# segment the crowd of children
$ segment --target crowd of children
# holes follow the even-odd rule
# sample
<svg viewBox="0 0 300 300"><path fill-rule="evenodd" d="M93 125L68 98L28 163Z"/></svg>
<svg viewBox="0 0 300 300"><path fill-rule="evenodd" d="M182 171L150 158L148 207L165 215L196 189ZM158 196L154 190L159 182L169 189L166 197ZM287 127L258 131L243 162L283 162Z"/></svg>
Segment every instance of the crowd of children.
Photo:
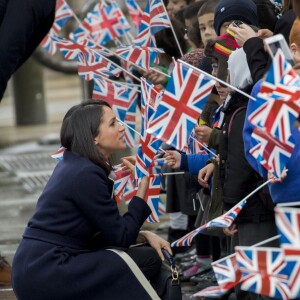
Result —
<svg viewBox="0 0 300 300"><path fill-rule="evenodd" d="M171 16L182 20L186 29L186 40L191 50L183 56L183 60L209 73L236 88L255 98L260 89L262 81L272 61L264 45L264 39L279 33L283 34L290 47L295 63L294 69L299 73L300 53L300 26L298 4L286 0L280 5L272 1L232 0L206 0L189 4L184 1L178 1L176 7L173 1L169 1L167 8ZM217 155L207 154L185 154L172 149L167 151L165 155L169 168L185 170L185 191L189 191L189 184L203 191L198 195L210 194L210 216L221 207L223 212L228 210L268 179L272 177L249 152L252 147L251 137L254 127L247 119L253 109L255 101L237 91L232 90L217 81L195 128L198 140L208 145ZM288 173L283 176L280 182L270 183L267 188L252 195L232 226L217 234L213 231L200 234L195 238L194 247L182 253L175 252L182 272L182 279L196 282L198 289L217 284L211 266L211 261L234 252L234 246L249 246L265 240L277 234L274 215L274 204L282 202L299 202L299 187L296 183L299 177L299 129L295 127L292 133L295 143L294 151L286 167ZM171 219L171 226L180 235L196 226L194 213L187 214L177 205L175 210L169 210L176 218ZM237 285L233 294L238 299L272 299L265 296L243 291ZM145 75L156 84L165 83L166 78L155 79L152 71ZM174 202L174 192L168 192L167 201ZM274 240L266 246L279 246L278 241ZM196 33L200 34L201 42L194 37ZM174 236L169 235L169 240L174 242ZM173 190L174 186L169 185L167 189ZM194 20L197 8L197 22ZM190 180L191 175L197 180ZM185 195L185 202L190 196ZM199 26L199 31L194 27ZM171 64L169 70L173 69Z"/></svg>

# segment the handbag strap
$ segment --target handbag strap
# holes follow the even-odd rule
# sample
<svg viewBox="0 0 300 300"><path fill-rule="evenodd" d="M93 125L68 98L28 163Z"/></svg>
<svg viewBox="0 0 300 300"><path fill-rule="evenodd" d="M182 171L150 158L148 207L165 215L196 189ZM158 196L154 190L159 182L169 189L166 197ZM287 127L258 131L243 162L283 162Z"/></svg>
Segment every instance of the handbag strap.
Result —
<svg viewBox="0 0 300 300"><path fill-rule="evenodd" d="M179 276L178 271L176 267L176 265L174 261L173 257L166 249L162 248L162 252L166 260L170 265L171 270L172 274L172 284L175 283L179 284Z"/></svg>
<svg viewBox="0 0 300 300"><path fill-rule="evenodd" d="M128 266L136 278L142 286L147 294L151 297L152 300L158 300L160 299L150 283L146 278L140 269L130 256L125 252L117 249L107 249L105 250L111 251L118 255Z"/></svg>

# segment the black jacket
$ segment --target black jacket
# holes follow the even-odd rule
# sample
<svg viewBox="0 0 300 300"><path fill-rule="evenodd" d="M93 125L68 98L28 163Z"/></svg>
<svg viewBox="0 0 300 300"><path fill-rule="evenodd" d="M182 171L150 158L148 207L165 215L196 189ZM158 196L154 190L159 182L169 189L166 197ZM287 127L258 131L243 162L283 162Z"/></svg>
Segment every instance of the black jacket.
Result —
<svg viewBox="0 0 300 300"><path fill-rule="evenodd" d="M220 161L220 181L223 191L223 205L225 210L229 210L231 208L261 184L261 178L252 168L249 164L245 156L244 152L243 129L248 99L235 91L232 96L229 102L223 110L225 114L224 122L222 127L219 147ZM273 219L273 212L270 211L264 206L259 193L256 193L248 200L246 205L240 214L236 221L239 222L259 222L265 220Z"/></svg>
<svg viewBox="0 0 300 300"><path fill-rule="evenodd" d="M264 44L262 39L257 37L253 37L246 41L243 47L247 57L247 60L253 82L255 83L263 77L272 61L267 53L264 48ZM296 17L294 11L289 9L277 22L274 31L274 35L281 33L285 38L289 45L289 34L294 21Z"/></svg>

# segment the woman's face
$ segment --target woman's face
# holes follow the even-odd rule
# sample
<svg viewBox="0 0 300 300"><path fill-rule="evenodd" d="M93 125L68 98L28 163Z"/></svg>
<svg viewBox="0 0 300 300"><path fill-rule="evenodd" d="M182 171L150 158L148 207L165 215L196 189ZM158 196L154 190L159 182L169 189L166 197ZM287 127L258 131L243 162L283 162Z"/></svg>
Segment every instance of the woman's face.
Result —
<svg viewBox="0 0 300 300"><path fill-rule="evenodd" d="M94 140L96 145L101 153L107 158L113 153L119 150L122 150L126 148L125 139L125 130L123 126L118 123L114 114L111 108L104 106L103 109L103 117L102 122L99 127L99 133Z"/></svg>

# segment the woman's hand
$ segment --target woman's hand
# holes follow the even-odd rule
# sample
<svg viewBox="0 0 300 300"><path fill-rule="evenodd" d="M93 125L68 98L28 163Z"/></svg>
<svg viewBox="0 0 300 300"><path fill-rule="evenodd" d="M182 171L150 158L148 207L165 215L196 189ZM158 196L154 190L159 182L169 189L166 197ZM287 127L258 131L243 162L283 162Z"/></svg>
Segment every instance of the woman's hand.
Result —
<svg viewBox="0 0 300 300"><path fill-rule="evenodd" d="M172 251L170 245L170 243L162 238L156 234L152 232L148 231L141 231L140 230L139 235L142 235L147 241L150 245L151 247L155 249L162 260L164 260L164 258L163 254L161 250L162 248L166 249L172 256Z"/></svg>
<svg viewBox="0 0 300 300"><path fill-rule="evenodd" d="M138 189L136 195L136 196L141 198L144 199L145 199L146 194L148 190L149 182L149 178L146 176L144 176L141 180L139 184Z"/></svg>
<svg viewBox="0 0 300 300"><path fill-rule="evenodd" d="M228 236L232 236L238 231L237 228L236 224L233 223L230 227L226 228L223 228L223 230L224 234Z"/></svg>
<svg viewBox="0 0 300 300"><path fill-rule="evenodd" d="M205 188L209 188L209 186L208 182L210 178L213 174L214 170L215 167L213 163L210 163L207 165L199 171L198 176L198 180L199 184Z"/></svg>
<svg viewBox="0 0 300 300"><path fill-rule="evenodd" d="M174 169L178 168L180 167L181 159L181 154L179 152L172 150L167 150L164 156L168 165L169 166Z"/></svg>
<svg viewBox="0 0 300 300"><path fill-rule="evenodd" d="M136 160L135 156L127 156L129 157L125 157L121 158L122 162L125 167L127 167L127 169L131 171L132 174L135 170L135 166Z"/></svg>

